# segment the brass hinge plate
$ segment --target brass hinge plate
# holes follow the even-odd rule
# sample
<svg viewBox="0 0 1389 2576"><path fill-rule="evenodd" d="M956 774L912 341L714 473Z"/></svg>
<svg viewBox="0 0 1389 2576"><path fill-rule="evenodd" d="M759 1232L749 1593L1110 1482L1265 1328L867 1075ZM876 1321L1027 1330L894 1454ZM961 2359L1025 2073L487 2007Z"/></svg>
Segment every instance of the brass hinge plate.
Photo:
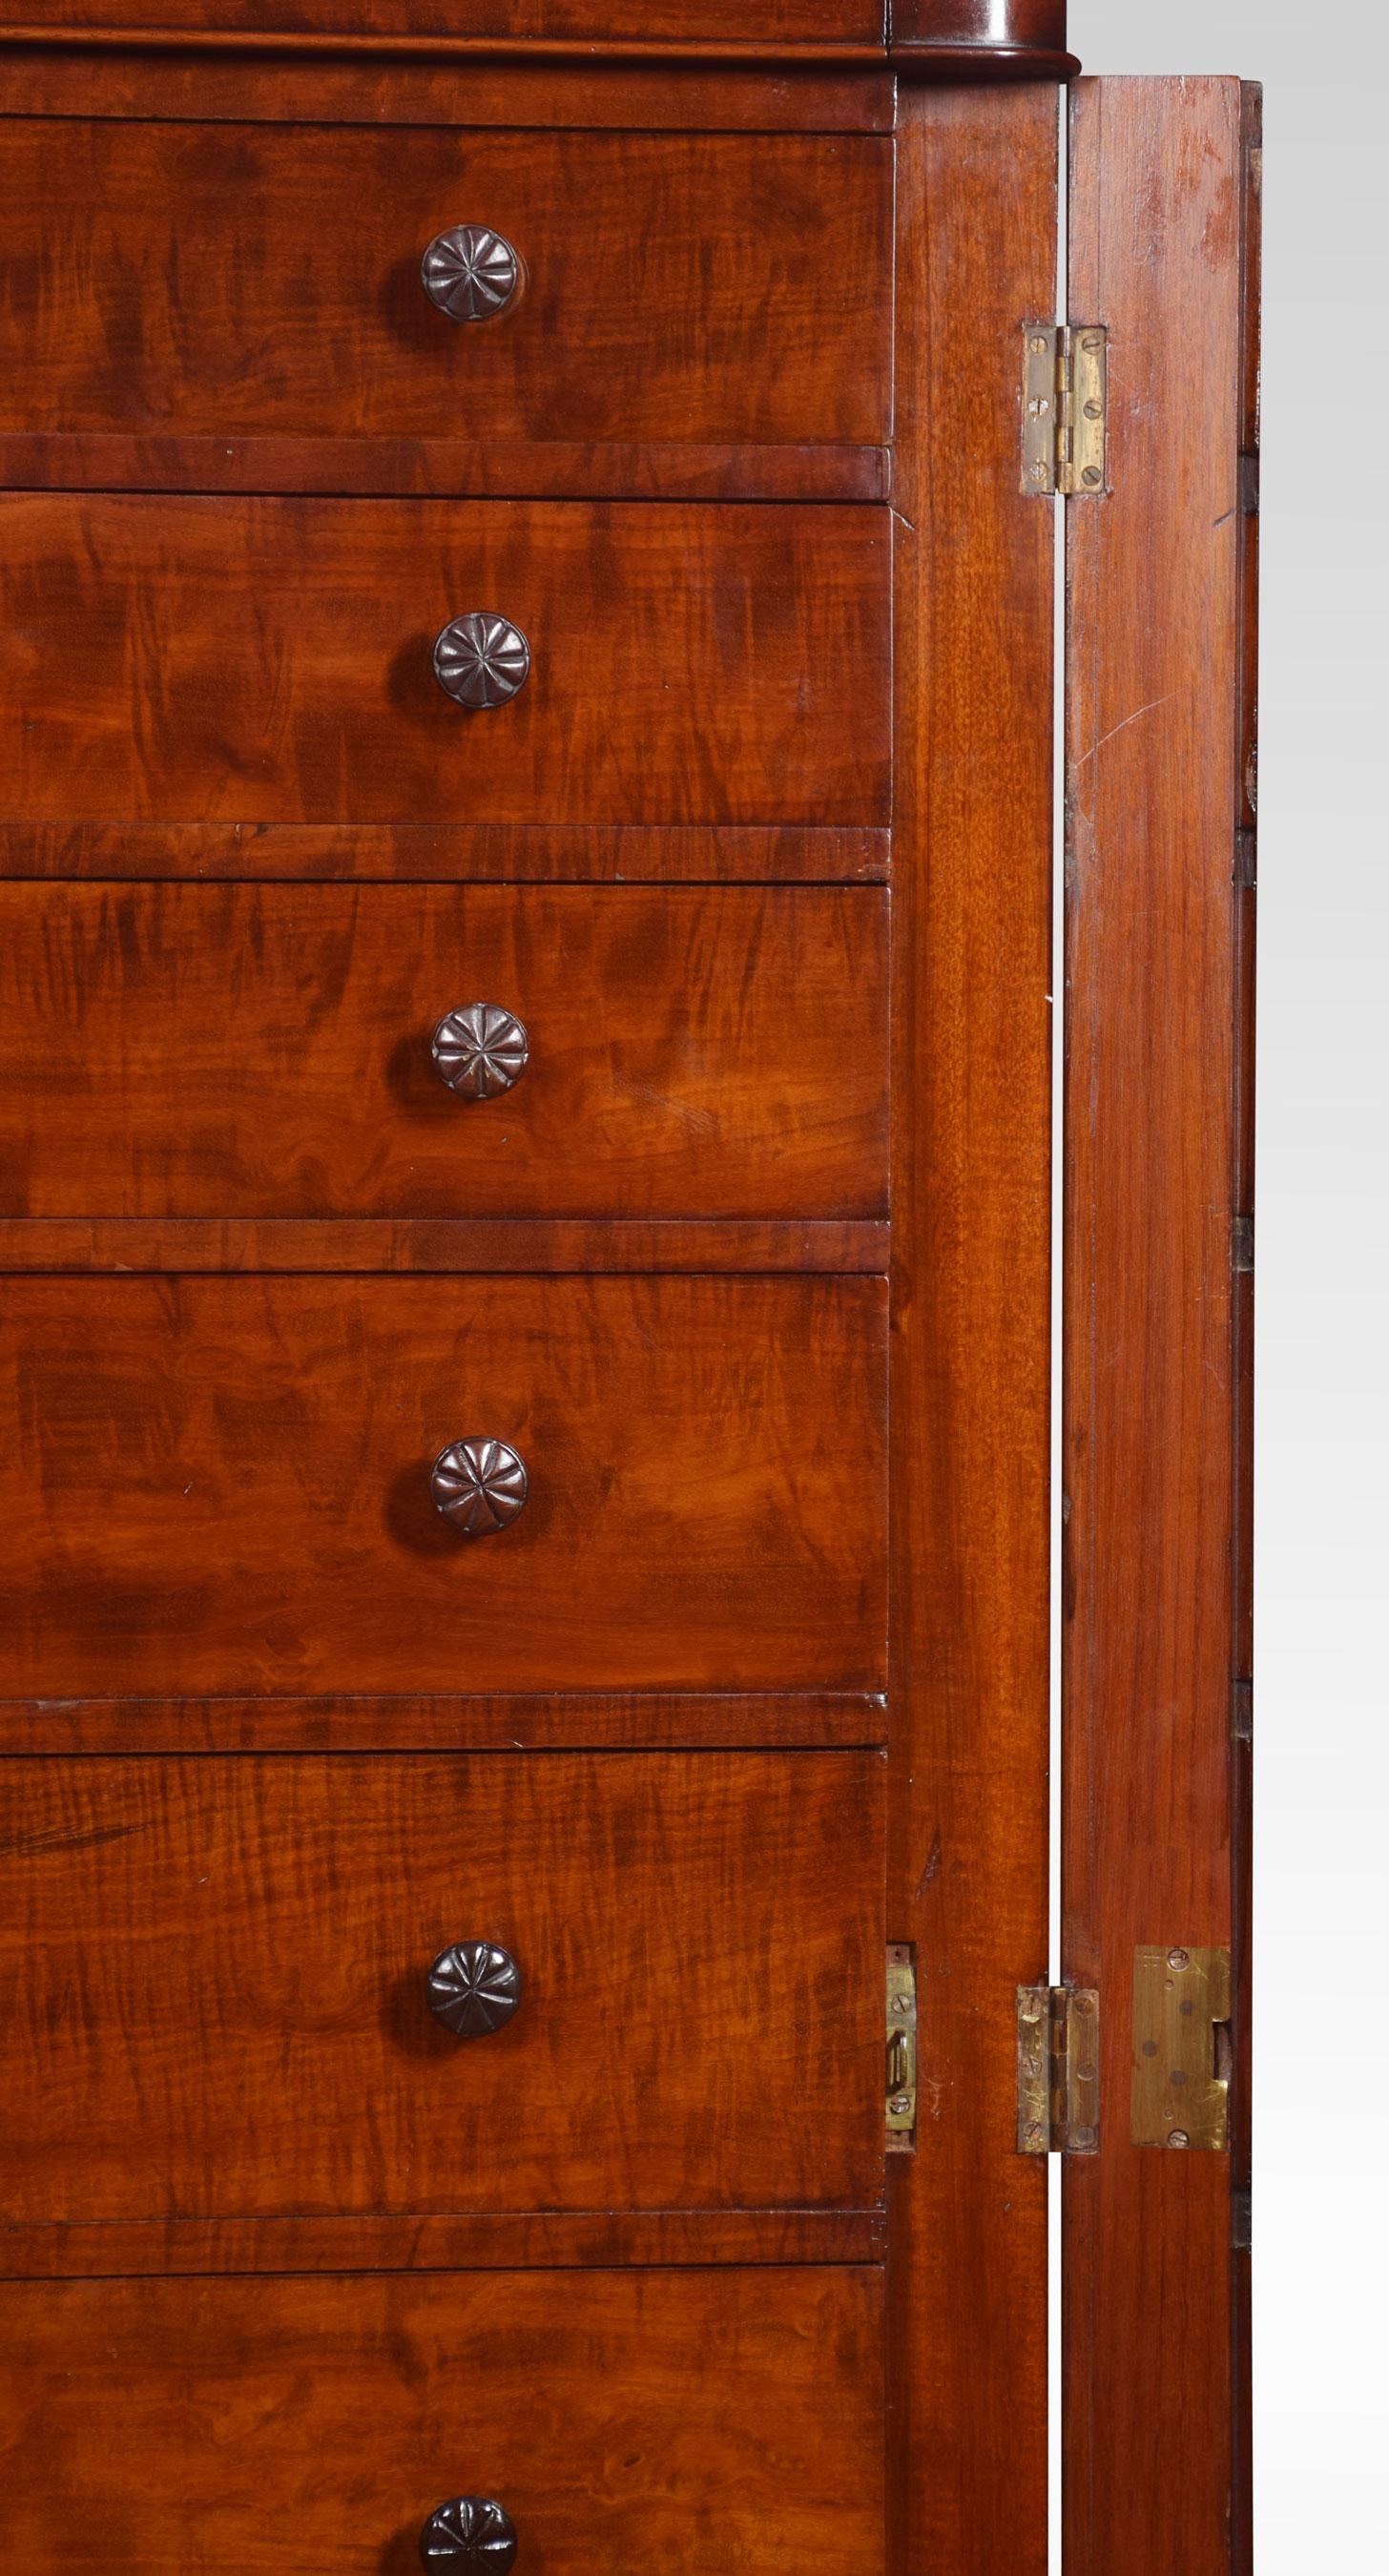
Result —
<svg viewBox="0 0 1389 2576"><path fill-rule="evenodd" d="M1107 488L1107 329L1102 325L1025 325L1022 396L1022 489L1035 497L1100 497Z"/></svg>
<svg viewBox="0 0 1389 2576"><path fill-rule="evenodd" d="M1017 1989L1017 2148L1024 2154L1095 2154L1099 2144L1099 1996L1095 1990L1039 1986Z"/></svg>
<svg viewBox="0 0 1389 2576"><path fill-rule="evenodd" d="M914 2151L917 2114L917 2001L915 1968L911 1945L893 1944L888 1947L886 1983L886 2086L885 2111L888 2151L900 2153Z"/></svg>
<svg viewBox="0 0 1389 2576"><path fill-rule="evenodd" d="M1133 1987L1133 2063L1130 2135L1134 2146L1222 2151L1228 2146L1229 2064L1229 2022L1231 2006L1231 1956L1228 1949L1146 1945L1135 1949Z"/></svg>

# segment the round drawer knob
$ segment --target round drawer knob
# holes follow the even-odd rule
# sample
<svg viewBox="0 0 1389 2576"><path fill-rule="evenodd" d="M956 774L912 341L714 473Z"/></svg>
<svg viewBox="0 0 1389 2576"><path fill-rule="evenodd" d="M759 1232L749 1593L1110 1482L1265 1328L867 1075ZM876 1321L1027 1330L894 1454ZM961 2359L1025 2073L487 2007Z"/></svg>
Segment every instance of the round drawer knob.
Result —
<svg viewBox="0 0 1389 2576"><path fill-rule="evenodd" d="M530 646L524 633L508 619L494 612L472 611L453 620L441 631L434 646L433 665L440 686L453 701L471 710L489 709L513 699L525 685L531 665Z"/></svg>
<svg viewBox="0 0 1389 2576"><path fill-rule="evenodd" d="M444 2564L495 2571L495 2576L514 2567L517 2551L517 2535L512 2521L501 2505L492 2499L464 2496L440 2506L425 2524L420 2540L420 2557L426 2567Z"/></svg>
<svg viewBox="0 0 1389 2576"><path fill-rule="evenodd" d="M439 309L458 323L483 321L502 311L514 296L520 279L520 262L514 247L497 232L486 226L463 225L439 234L429 245L421 262L421 278L426 294Z"/></svg>
<svg viewBox="0 0 1389 2576"><path fill-rule="evenodd" d="M498 1005L479 1001L450 1012L437 1024L432 1037L432 1060L442 1082L458 1096L481 1101L510 1089L526 1069L529 1051L527 1030L517 1017Z"/></svg>
<svg viewBox="0 0 1389 2576"><path fill-rule="evenodd" d="M461 1534L473 1538L507 1526L524 1508L528 1489L527 1471L518 1453L503 1441L476 1436L449 1445L438 1455L431 1473L431 1489L437 1510Z"/></svg>
<svg viewBox="0 0 1389 2576"><path fill-rule="evenodd" d="M447 1947L431 1965L425 1991L431 2012L460 2039L486 2035L501 2027L514 2014L521 1999L522 1979L516 1960L505 1950L483 1941L466 1941Z"/></svg>

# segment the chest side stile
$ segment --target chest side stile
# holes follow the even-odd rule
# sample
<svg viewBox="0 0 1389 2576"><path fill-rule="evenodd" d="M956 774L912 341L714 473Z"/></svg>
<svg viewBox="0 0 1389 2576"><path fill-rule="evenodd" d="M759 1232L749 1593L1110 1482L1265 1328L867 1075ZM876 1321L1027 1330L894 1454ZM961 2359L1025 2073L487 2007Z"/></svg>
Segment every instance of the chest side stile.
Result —
<svg viewBox="0 0 1389 2576"><path fill-rule="evenodd" d="M1015 2153L1014 1992L1040 1975L1047 1955L1053 520L1019 489L1017 351L1021 322L1052 307L1057 193L1056 90L1039 84L986 92L902 85L899 104L898 367L895 473L894 1124L892 1350L892 1782L889 1932L917 1945L922 2081L918 2156L890 2166L894 2479L888 2565L907 2576L949 2566L984 2576L1042 2576L1046 2566L1046 2165Z"/></svg>

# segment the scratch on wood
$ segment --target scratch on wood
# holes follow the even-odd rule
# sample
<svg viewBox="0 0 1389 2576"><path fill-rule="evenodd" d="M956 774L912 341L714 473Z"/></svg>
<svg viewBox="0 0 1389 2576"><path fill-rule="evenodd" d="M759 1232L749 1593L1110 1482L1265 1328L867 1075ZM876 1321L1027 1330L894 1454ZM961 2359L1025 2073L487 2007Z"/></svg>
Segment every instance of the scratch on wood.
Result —
<svg viewBox="0 0 1389 2576"><path fill-rule="evenodd" d="M916 1891L918 1899L924 1894L926 1888L938 1874L941 1866L942 1852L940 1833L938 1828L934 1834L926 1861L918 1882Z"/></svg>
<svg viewBox="0 0 1389 2576"><path fill-rule="evenodd" d="M1101 750L1120 733L1144 716L1169 702L1177 693L1173 691L1137 709L1109 731L1077 760L1075 766L1077 770L1085 766Z"/></svg>

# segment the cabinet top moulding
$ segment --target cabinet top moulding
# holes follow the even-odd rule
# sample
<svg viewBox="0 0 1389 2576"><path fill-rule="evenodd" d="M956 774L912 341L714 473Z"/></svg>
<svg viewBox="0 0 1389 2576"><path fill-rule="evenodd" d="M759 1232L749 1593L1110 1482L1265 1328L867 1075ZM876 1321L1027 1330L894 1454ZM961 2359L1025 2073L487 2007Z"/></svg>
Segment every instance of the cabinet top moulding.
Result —
<svg viewBox="0 0 1389 2576"><path fill-rule="evenodd" d="M10 10L0 7L0 47L84 47L422 57L443 61L658 64L884 67L912 79L1070 78L1080 66L1066 49L1066 0L896 0L765 0L750 32L743 0L593 0L593 20L584 15L592 0L54 0L44 20L30 18L27 0Z"/></svg>

